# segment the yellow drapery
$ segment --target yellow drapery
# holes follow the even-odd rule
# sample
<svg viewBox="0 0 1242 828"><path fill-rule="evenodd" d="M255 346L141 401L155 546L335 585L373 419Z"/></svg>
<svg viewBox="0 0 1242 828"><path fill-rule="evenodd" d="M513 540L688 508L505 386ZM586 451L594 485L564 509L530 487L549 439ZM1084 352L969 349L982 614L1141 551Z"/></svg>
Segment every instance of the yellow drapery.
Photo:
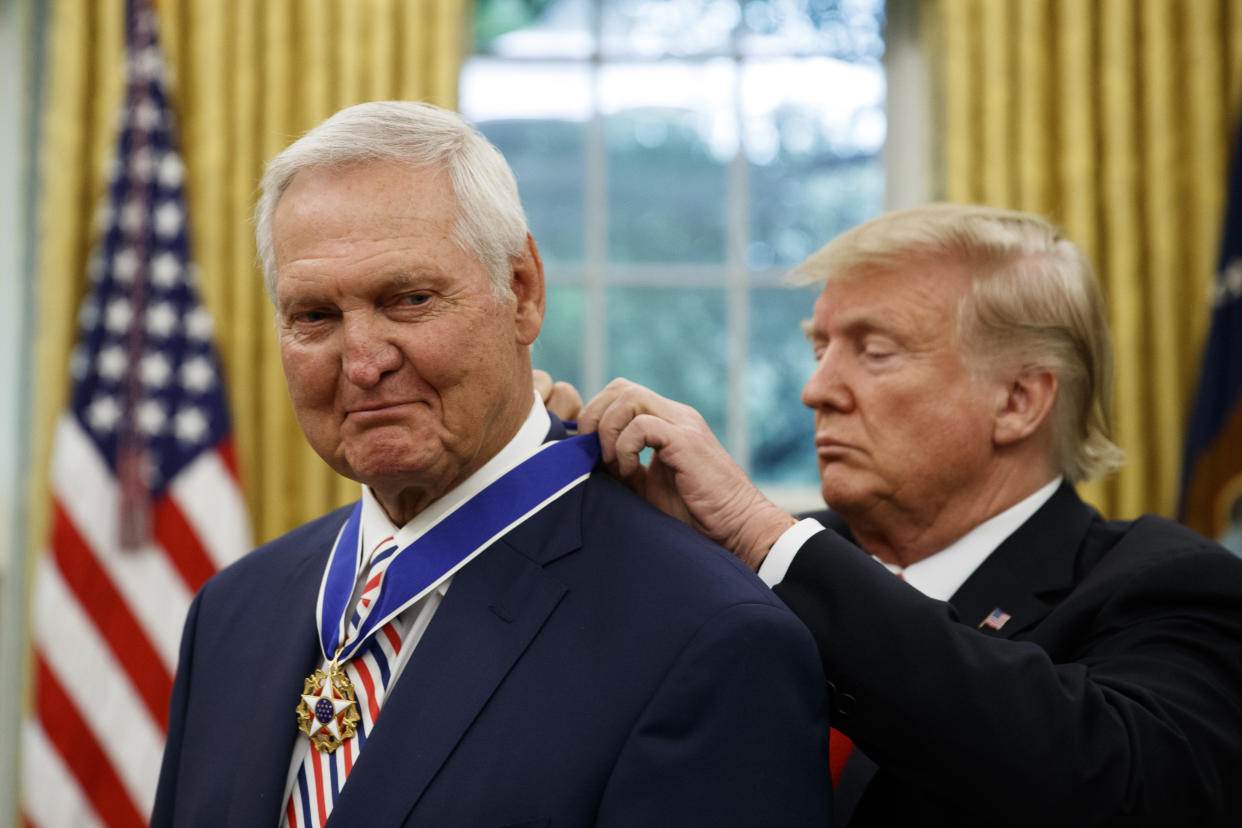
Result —
<svg viewBox="0 0 1242 828"><path fill-rule="evenodd" d="M1106 295L1117 354L1115 386L1115 437L1128 456L1126 467L1112 478L1081 487L1082 494L1111 516L1128 518L1146 510L1172 516L1176 508L1182 447L1208 320L1232 134L1242 103L1242 7L1233 0L936 0L924 8L938 84L938 134L945 163L940 194L950 201L979 202L1043 213L1058 223L1097 265Z"/></svg>
<svg viewBox="0 0 1242 828"><path fill-rule="evenodd" d="M308 128L343 106L369 99L419 99L454 107L468 21L468 0L265 0L261 3L214 0L156 0L162 43L187 175L192 252L203 298L213 318L226 377L237 454L256 538L264 541L357 496L357 485L338 477L306 446L287 400L270 311L256 262L251 215L263 162ZM123 88L124 0L56 0L51 12L46 55L49 84L44 102L40 173L38 302L30 531L31 544L40 549L46 534L48 501L47 473L53 421L66 404L69 388L67 369L78 307L84 294L94 212L103 193Z"/></svg>

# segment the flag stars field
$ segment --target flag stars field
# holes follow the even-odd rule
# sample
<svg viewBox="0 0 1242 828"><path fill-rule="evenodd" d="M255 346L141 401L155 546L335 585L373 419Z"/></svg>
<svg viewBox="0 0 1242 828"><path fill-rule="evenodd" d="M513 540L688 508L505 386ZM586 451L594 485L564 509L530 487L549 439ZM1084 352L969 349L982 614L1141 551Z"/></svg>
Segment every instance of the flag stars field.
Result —
<svg viewBox="0 0 1242 828"><path fill-rule="evenodd" d="M161 301L149 309L147 313L147 329L150 334L163 338L167 338L173 333L178 322L178 318L176 310L170 302Z"/></svg>
<svg viewBox="0 0 1242 828"><path fill-rule="evenodd" d="M185 319L186 335L189 339L205 342L210 340L213 332L213 325L210 315L201 307L196 307L187 314Z"/></svg>
<svg viewBox="0 0 1242 828"><path fill-rule="evenodd" d="M131 283L137 274L140 266L137 255L131 247L123 247L114 255L112 263L112 276L118 282L126 284Z"/></svg>
<svg viewBox="0 0 1242 828"><path fill-rule="evenodd" d="M1242 258L1232 260L1222 272L1217 284L1215 303L1218 306L1224 305L1232 301L1242 298Z"/></svg>
<svg viewBox="0 0 1242 828"><path fill-rule="evenodd" d="M175 237L182 229L183 215L179 206L174 201L166 201L157 208L155 215L155 228L157 235L165 239Z"/></svg>
<svg viewBox="0 0 1242 828"><path fill-rule="evenodd" d="M151 279L154 284L163 288L169 288L174 286L181 275L181 265L177 257L170 252L166 251L157 255L153 260L151 268Z"/></svg>
<svg viewBox="0 0 1242 828"><path fill-rule="evenodd" d="M201 409L194 407L180 409L174 418L174 434L180 442L191 445L200 443L209 430L209 424Z"/></svg>
<svg viewBox="0 0 1242 828"><path fill-rule="evenodd" d="M117 336L125 334L128 330L133 316L129 299L119 297L109 302L106 311L105 325L108 331Z"/></svg>
<svg viewBox="0 0 1242 828"><path fill-rule="evenodd" d="M88 409L88 418L90 426L97 431L107 433L113 432L121 418L122 412L114 396L110 395L101 395L93 400Z"/></svg>
<svg viewBox="0 0 1242 828"><path fill-rule="evenodd" d="M149 387L159 389L168 385L172 370L168 360L162 352L149 352L142 360L141 373L143 384Z"/></svg>
<svg viewBox="0 0 1242 828"><path fill-rule="evenodd" d="M184 174L184 166L179 157L173 153L165 153L160 160L158 175L158 183L168 189L180 188Z"/></svg>
<svg viewBox="0 0 1242 828"><path fill-rule="evenodd" d="M210 362L202 357L196 357L187 361L182 367L182 383L189 391L204 393L212 389L215 383L216 377L215 372Z"/></svg>
<svg viewBox="0 0 1242 828"><path fill-rule="evenodd" d="M101 350L99 355L97 369L100 377L117 383L124 376L128 363L123 349L119 345L113 344Z"/></svg>

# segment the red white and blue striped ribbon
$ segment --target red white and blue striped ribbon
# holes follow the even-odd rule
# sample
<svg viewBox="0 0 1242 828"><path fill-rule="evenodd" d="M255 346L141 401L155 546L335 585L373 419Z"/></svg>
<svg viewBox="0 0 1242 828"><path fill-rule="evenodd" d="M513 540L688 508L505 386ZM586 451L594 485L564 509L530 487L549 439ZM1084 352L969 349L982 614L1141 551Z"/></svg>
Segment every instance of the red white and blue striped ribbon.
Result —
<svg viewBox="0 0 1242 828"><path fill-rule="evenodd" d="M393 538L389 537L377 544L376 551L371 559L366 581L348 626L347 640L356 639L380 593L384 576L389 565L399 550L399 546L393 542Z"/></svg>
<svg viewBox="0 0 1242 828"><path fill-rule="evenodd" d="M428 594L495 541L586 478L600 458L598 438L593 433L545 444L541 449L441 518L415 541L401 549L395 543L373 553L362 591L351 613L347 614L358 571L366 562L360 560L361 502L356 506L336 540L322 582L317 605L320 642L325 659L343 661L359 705L361 722L356 735L331 754L310 749L299 771L283 819L292 828L318 828L323 825L378 716L402 642L392 623L398 615Z"/></svg>
<svg viewBox="0 0 1242 828"><path fill-rule="evenodd" d="M344 741L339 749L331 753L323 753L311 747L303 760L286 806L283 823L291 828L317 828L324 825L361 749L374 727L391 682L394 667L401 650L402 640L396 624L389 622L361 648L344 668L353 686L361 718L354 737ZM378 545L372 557L366 583L350 626L353 633L363 623L382 585L384 573L399 547L388 537Z"/></svg>

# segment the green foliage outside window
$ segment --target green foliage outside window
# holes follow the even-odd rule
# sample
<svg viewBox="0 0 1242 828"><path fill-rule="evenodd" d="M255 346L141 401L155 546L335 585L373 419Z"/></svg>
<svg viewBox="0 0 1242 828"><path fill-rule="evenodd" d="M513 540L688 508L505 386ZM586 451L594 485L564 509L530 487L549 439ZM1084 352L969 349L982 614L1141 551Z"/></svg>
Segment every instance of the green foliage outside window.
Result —
<svg viewBox="0 0 1242 828"><path fill-rule="evenodd" d="M798 397L814 363L798 323L810 314L817 288L786 288L781 275L832 237L879 212L882 206L882 5L876 0L483 0L477 10L478 72L463 83L463 110L504 153L515 170L533 233L543 253L549 279L548 315L533 354L537 365L591 393L583 348L591 324L602 325L604 379L621 374L698 408L722 439L738 416L746 422L746 456L737 457L759 481L812 486L817 479L809 413ZM547 30L556 39L579 27L574 44L597 44L582 55L542 54L525 40L518 58L505 57L511 38ZM755 98L747 83L768 76L789 82L765 85L772 99ZM730 337L745 338L745 365L730 362ZM742 289L747 314L741 329L729 309ZM531 107L528 115L499 84L530 76L511 87ZM678 37L687 21L703 20L699 39ZM592 220L603 260L588 262ZM604 271L604 290L588 290L587 274ZM729 403L730 376L740 384L742 405ZM588 205L588 179L594 176L602 202ZM557 84L575 72L596 86ZM718 112L704 102L733 95L731 105ZM679 83L692 85L682 100L667 91ZM880 89L869 98L855 88L869 83ZM643 87L631 78L668 77ZM745 286L736 281L739 266L748 274ZM552 39L552 53L568 40ZM791 43L792 58L778 51ZM594 157L603 169L587 170Z"/></svg>

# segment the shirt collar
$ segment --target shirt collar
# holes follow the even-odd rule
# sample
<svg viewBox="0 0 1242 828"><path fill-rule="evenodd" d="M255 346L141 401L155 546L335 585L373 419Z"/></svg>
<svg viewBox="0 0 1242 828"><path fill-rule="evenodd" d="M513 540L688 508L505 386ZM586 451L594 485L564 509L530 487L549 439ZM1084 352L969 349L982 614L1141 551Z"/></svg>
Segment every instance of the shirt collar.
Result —
<svg viewBox="0 0 1242 828"><path fill-rule="evenodd" d="M376 544L391 536L403 548L416 540L459 504L477 494L508 471L535 453L543 443L551 425L551 419L537 392L528 416L513 438L493 457L461 483L430 504L404 526L398 527L388 517L369 486L362 485L361 535L364 558L361 567L365 566ZM441 591L447 588L447 583L441 587Z"/></svg>
<svg viewBox="0 0 1242 828"><path fill-rule="evenodd" d="M948 601L952 596L994 550L1050 499L1062 482L1062 477L1058 477L1015 505L982 523L944 549L905 568L884 564L890 569L927 596L942 601Z"/></svg>

